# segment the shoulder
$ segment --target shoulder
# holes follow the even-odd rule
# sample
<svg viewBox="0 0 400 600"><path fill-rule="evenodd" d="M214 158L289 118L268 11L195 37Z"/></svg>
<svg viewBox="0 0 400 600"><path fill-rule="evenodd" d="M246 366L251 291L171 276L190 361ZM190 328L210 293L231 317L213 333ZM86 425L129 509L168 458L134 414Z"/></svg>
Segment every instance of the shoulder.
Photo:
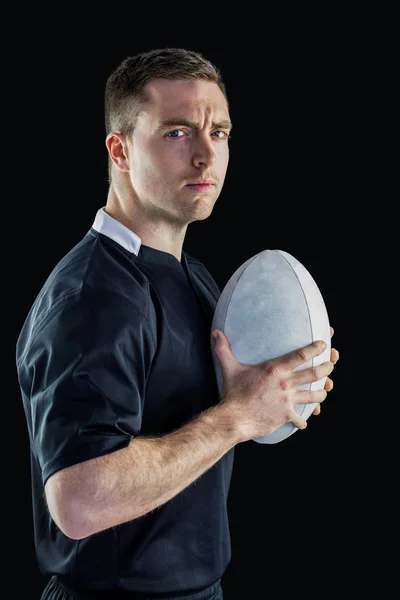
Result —
<svg viewBox="0 0 400 600"><path fill-rule="evenodd" d="M27 344L31 344L38 334L44 331L47 336L52 336L66 329L71 332L75 329L75 334L80 336L109 328L111 323L117 336L118 329L133 328L140 322L148 329L153 337L156 326L154 310L151 300L148 279L130 258L130 254L116 244L87 236L67 254L56 265L43 285L34 301L22 327L17 343L17 354L21 355Z"/></svg>
<svg viewBox="0 0 400 600"><path fill-rule="evenodd" d="M112 298L120 303L134 306L139 310L146 310L146 300L149 295L149 282L146 276L131 258L131 254L111 239L101 235L95 236L89 233L59 261L50 274L34 302L39 312L46 313L59 304L66 306L79 301L82 305L89 303L95 298Z"/></svg>

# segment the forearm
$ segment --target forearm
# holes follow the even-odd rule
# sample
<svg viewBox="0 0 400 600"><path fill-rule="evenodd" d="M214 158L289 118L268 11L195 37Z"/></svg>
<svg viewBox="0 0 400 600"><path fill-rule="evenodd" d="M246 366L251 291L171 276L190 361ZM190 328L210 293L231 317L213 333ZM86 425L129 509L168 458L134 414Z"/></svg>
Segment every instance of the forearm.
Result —
<svg viewBox="0 0 400 600"><path fill-rule="evenodd" d="M67 522L75 522L71 537L82 538L141 516L165 503L192 483L216 463L221 457L241 440L237 426L237 420L227 404L221 403L204 412L181 428L171 433L158 437L140 437L133 439L127 448L115 452L74 466L70 472L71 478L68 485L70 500L68 507L68 512L74 511L74 515L69 515ZM78 521L74 520L78 514Z"/></svg>

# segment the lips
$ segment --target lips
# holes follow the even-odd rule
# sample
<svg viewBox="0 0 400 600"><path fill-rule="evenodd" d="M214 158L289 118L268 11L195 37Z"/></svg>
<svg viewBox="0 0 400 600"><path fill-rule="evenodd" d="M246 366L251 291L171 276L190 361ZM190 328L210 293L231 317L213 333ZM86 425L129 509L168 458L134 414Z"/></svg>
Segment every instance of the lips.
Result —
<svg viewBox="0 0 400 600"><path fill-rule="evenodd" d="M199 181L192 182L186 185L191 186L206 186L215 185L213 180L197 180Z"/></svg>
<svg viewBox="0 0 400 600"><path fill-rule="evenodd" d="M192 191L194 191L197 193L204 193L211 192L215 184L211 183L200 183L196 184L189 184L185 186Z"/></svg>

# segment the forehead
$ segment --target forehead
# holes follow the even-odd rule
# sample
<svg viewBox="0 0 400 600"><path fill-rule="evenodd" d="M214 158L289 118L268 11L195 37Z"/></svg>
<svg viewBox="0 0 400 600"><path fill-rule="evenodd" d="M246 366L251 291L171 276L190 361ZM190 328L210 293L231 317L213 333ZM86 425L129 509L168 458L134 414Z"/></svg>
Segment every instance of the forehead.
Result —
<svg viewBox="0 0 400 600"><path fill-rule="evenodd" d="M149 117L161 120L170 117L182 117L192 118L204 116L208 114L219 119L226 119L230 116L226 100L222 92L216 83L200 80L175 80L157 79L150 82L146 85L146 90L150 98L150 102L147 106L144 112Z"/></svg>

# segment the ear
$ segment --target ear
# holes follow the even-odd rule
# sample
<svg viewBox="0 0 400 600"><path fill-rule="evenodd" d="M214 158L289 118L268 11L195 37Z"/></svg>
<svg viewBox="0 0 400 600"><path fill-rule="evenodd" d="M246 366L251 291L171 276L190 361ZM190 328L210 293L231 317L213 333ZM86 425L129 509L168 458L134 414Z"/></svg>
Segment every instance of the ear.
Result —
<svg viewBox="0 0 400 600"><path fill-rule="evenodd" d="M111 160L117 169L122 172L126 172L129 171L128 153L128 146L126 138L124 134L117 132L112 132L107 135L106 140L106 145Z"/></svg>

